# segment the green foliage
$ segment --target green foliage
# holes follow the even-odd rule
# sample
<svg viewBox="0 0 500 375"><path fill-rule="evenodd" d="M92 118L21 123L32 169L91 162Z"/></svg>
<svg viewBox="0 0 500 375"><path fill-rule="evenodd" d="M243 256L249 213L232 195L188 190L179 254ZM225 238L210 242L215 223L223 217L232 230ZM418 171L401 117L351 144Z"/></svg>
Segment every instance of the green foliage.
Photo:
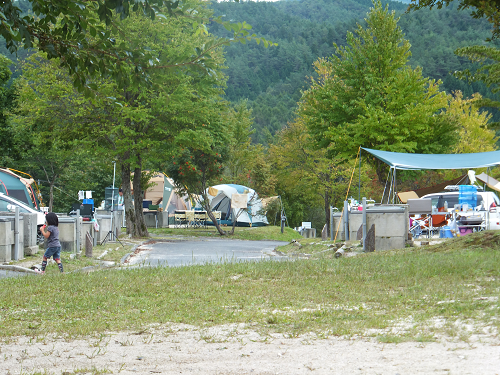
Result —
<svg viewBox="0 0 500 375"><path fill-rule="evenodd" d="M371 5L370 1L345 1L307 0L309 1L243 2L238 4L227 2L213 3L215 14L225 15L228 20L247 20L259 34L278 42L279 46L271 49L261 49L254 45L233 44L227 48L228 84L225 97L234 103L247 98L255 122L254 127L256 131L252 136L253 142L265 144L272 143L268 135L273 135L293 120L296 107L308 76L316 77L312 63L319 58L330 56L334 53L333 42L342 47L346 42L346 32L356 30L356 21L363 24L363 18ZM495 95L491 93L483 83L478 82L470 85L455 78L450 72L462 70L473 67L470 62L454 54L457 48L468 45L481 43L490 35L491 25L485 20L473 19L466 10L458 11L456 5L441 9L427 9L406 13L407 5L399 2L388 2L390 9L395 10L400 19L398 23L412 47L409 64L413 67L421 66L423 76L442 81L439 89L448 93L459 90L468 98L478 91L483 97L495 99ZM209 29L217 35L224 35L220 25L214 25ZM495 116L492 120L498 120L498 112L492 112Z"/></svg>
<svg viewBox="0 0 500 375"><path fill-rule="evenodd" d="M355 35L349 32L346 47L336 46L336 54L328 59L320 59L315 64L316 70L320 78L312 81L311 88L304 92L298 114L307 125L317 145L328 149L331 155L347 159L353 158L360 146L398 152L439 153L447 150L454 141L453 132L454 124L449 118L435 115L446 106L446 95L439 91L439 82L423 78L420 69L412 69L408 64L410 53L410 44L403 36L401 29L397 27L397 19L394 12L389 12L387 7L383 8L380 2L374 2L374 6L366 18L367 28L359 25ZM378 161L374 161L381 181L384 166Z"/></svg>
<svg viewBox="0 0 500 375"><path fill-rule="evenodd" d="M20 48L35 48L46 53L49 59L60 58L60 64L70 73L74 87L89 96L97 89L89 80L99 77L112 78L121 89L131 85L152 85L154 81L151 76L157 69L176 68L183 66L193 66L209 75L215 67L210 52L219 47L236 41L243 43L253 39L267 47L273 43L250 33L251 26L243 22L235 24L223 21L218 17L210 19L223 25L226 29L231 31L231 39L227 38L199 45L179 55L171 56L166 60L158 57L157 51L152 50L147 43L128 43L120 40L126 33L126 25L131 15L135 14L148 19L171 20L181 18L189 19L190 27L198 36L207 33L205 24L209 19L207 15L199 10L206 5L198 0L181 2L172 0L92 0L84 2L76 2L72 0L55 1L39 0L30 0L33 11L23 15L20 6L15 0L3 1L0 7L1 34L10 52L14 53Z"/></svg>
<svg viewBox="0 0 500 375"><path fill-rule="evenodd" d="M9 87L8 82L11 76L11 72L9 68L11 61L4 56L0 54L0 143L2 146L2 153L0 156L0 165L7 167L12 166L12 161L18 157L18 152L13 141L13 134L7 123L8 111L12 108L15 95L12 87Z"/></svg>
<svg viewBox="0 0 500 375"><path fill-rule="evenodd" d="M494 0L458 0L458 10L467 10L471 9L470 15L474 18L485 18L493 25L492 34L493 38L498 38L500 35L500 14L499 12L500 8L498 2ZM436 7L439 9L450 4L454 0L411 0L412 4L409 6L409 10L414 10L427 7L431 8Z"/></svg>
<svg viewBox="0 0 500 375"><path fill-rule="evenodd" d="M211 143L207 144L207 140L210 138L210 134L205 133L202 137L193 139L194 142L186 142L177 150L170 163L166 164L166 173L179 185L185 187L188 193L192 195L198 194L202 194L206 188L215 183L218 178L221 182L223 155L224 147L220 144ZM199 138L205 145L196 142Z"/></svg>

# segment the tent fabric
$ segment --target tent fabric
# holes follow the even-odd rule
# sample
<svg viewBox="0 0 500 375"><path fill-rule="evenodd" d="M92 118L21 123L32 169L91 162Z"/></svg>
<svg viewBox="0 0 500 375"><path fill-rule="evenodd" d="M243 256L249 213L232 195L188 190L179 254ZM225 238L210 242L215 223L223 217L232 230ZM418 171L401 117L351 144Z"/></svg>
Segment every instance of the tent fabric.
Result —
<svg viewBox="0 0 500 375"><path fill-rule="evenodd" d="M449 180L439 184L424 188L415 190L414 192L419 196L417 197L421 197L428 194L437 193L445 191L446 186L453 185L469 185L470 183L469 179L467 175L463 175L459 177L452 180Z"/></svg>
<svg viewBox="0 0 500 375"><path fill-rule="evenodd" d="M246 209L247 207L248 198L247 194L232 194L231 200L231 204L233 208L238 209Z"/></svg>
<svg viewBox="0 0 500 375"><path fill-rule="evenodd" d="M218 185L210 187L218 191L217 196L208 195L211 209L217 211L221 211L221 224L232 224L237 214L236 223L237 226L262 226L268 224L267 218L259 212L262 210L262 202L255 190L241 185L229 184ZM239 198L243 195L247 197L244 203L245 208L240 213L240 209L233 206L232 201L233 195L235 198ZM209 189L208 187L207 194Z"/></svg>
<svg viewBox="0 0 500 375"><path fill-rule="evenodd" d="M452 180L449 180L439 184L424 188L406 192L399 192L398 195L402 203L406 203L408 199L417 199L422 197L428 194L439 193L445 191L446 186L453 185L467 185L470 183L469 180L468 175L463 175L459 177Z"/></svg>
<svg viewBox="0 0 500 375"><path fill-rule="evenodd" d="M482 174L476 176L476 178L484 183L493 190L500 191L500 182L492 177L487 175L486 173L480 173Z"/></svg>
<svg viewBox="0 0 500 375"><path fill-rule="evenodd" d="M403 170L418 170L441 169L470 169L488 167L492 167L500 164L500 151L495 151L479 153L459 154L424 154L402 153L375 150L361 147L362 149L389 165L392 168Z"/></svg>
<svg viewBox="0 0 500 375"><path fill-rule="evenodd" d="M35 193L31 185L35 182L32 178L25 178L20 176L8 169L0 168L0 192L10 196L23 202L28 205L32 208L36 209L38 208L38 204Z"/></svg>
<svg viewBox="0 0 500 375"><path fill-rule="evenodd" d="M163 210L173 214L177 210L191 210L192 206L189 197L180 193L174 186L174 181L162 173L159 173L151 178L148 182L150 185L144 193L144 200L151 200L153 205L161 205ZM133 186L131 180L131 190L133 193Z"/></svg>

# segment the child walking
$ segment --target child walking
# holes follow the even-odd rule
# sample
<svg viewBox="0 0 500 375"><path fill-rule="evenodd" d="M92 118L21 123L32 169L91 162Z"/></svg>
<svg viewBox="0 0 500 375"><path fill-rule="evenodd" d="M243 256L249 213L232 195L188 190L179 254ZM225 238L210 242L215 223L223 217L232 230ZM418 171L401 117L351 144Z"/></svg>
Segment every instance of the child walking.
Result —
<svg viewBox="0 0 500 375"><path fill-rule="evenodd" d="M61 273L63 272L63 266L60 259L61 245L59 239L58 218L56 214L52 212L46 213L46 225L41 226L41 232L43 236L47 239L47 248L44 254L42 264L41 273L44 273L47 265L47 260L53 257L58 266Z"/></svg>

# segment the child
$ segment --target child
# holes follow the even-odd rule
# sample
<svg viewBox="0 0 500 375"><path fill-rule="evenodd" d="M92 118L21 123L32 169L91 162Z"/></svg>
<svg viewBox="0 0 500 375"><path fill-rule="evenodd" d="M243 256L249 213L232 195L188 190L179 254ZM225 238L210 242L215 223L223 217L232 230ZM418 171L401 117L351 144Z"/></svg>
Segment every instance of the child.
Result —
<svg viewBox="0 0 500 375"><path fill-rule="evenodd" d="M41 273L44 273L47 265L47 261L51 256L55 260L58 265L59 269L62 274L63 270L63 266L60 259L61 245L59 239L58 218L56 214L52 212L46 213L46 225L41 226L41 232L43 236L47 239L47 248L44 254L42 264Z"/></svg>

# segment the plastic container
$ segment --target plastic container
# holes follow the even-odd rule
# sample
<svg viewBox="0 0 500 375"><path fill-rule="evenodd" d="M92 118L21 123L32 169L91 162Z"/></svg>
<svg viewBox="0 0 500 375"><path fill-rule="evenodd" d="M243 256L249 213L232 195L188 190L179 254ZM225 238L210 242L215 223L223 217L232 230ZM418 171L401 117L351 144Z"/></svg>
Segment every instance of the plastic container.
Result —
<svg viewBox="0 0 500 375"><path fill-rule="evenodd" d="M459 204L463 207L464 204L467 204L470 208L474 209L477 205L477 187L472 185L459 185Z"/></svg>
<svg viewBox="0 0 500 375"><path fill-rule="evenodd" d="M469 234L471 234L473 232L472 228L464 227L458 227L459 231L459 235L462 236Z"/></svg>
<svg viewBox="0 0 500 375"><path fill-rule="evenodd" d="M440 238L453 238L453 234L450 227L449 226L445 226L440 229Z"/></svg>

